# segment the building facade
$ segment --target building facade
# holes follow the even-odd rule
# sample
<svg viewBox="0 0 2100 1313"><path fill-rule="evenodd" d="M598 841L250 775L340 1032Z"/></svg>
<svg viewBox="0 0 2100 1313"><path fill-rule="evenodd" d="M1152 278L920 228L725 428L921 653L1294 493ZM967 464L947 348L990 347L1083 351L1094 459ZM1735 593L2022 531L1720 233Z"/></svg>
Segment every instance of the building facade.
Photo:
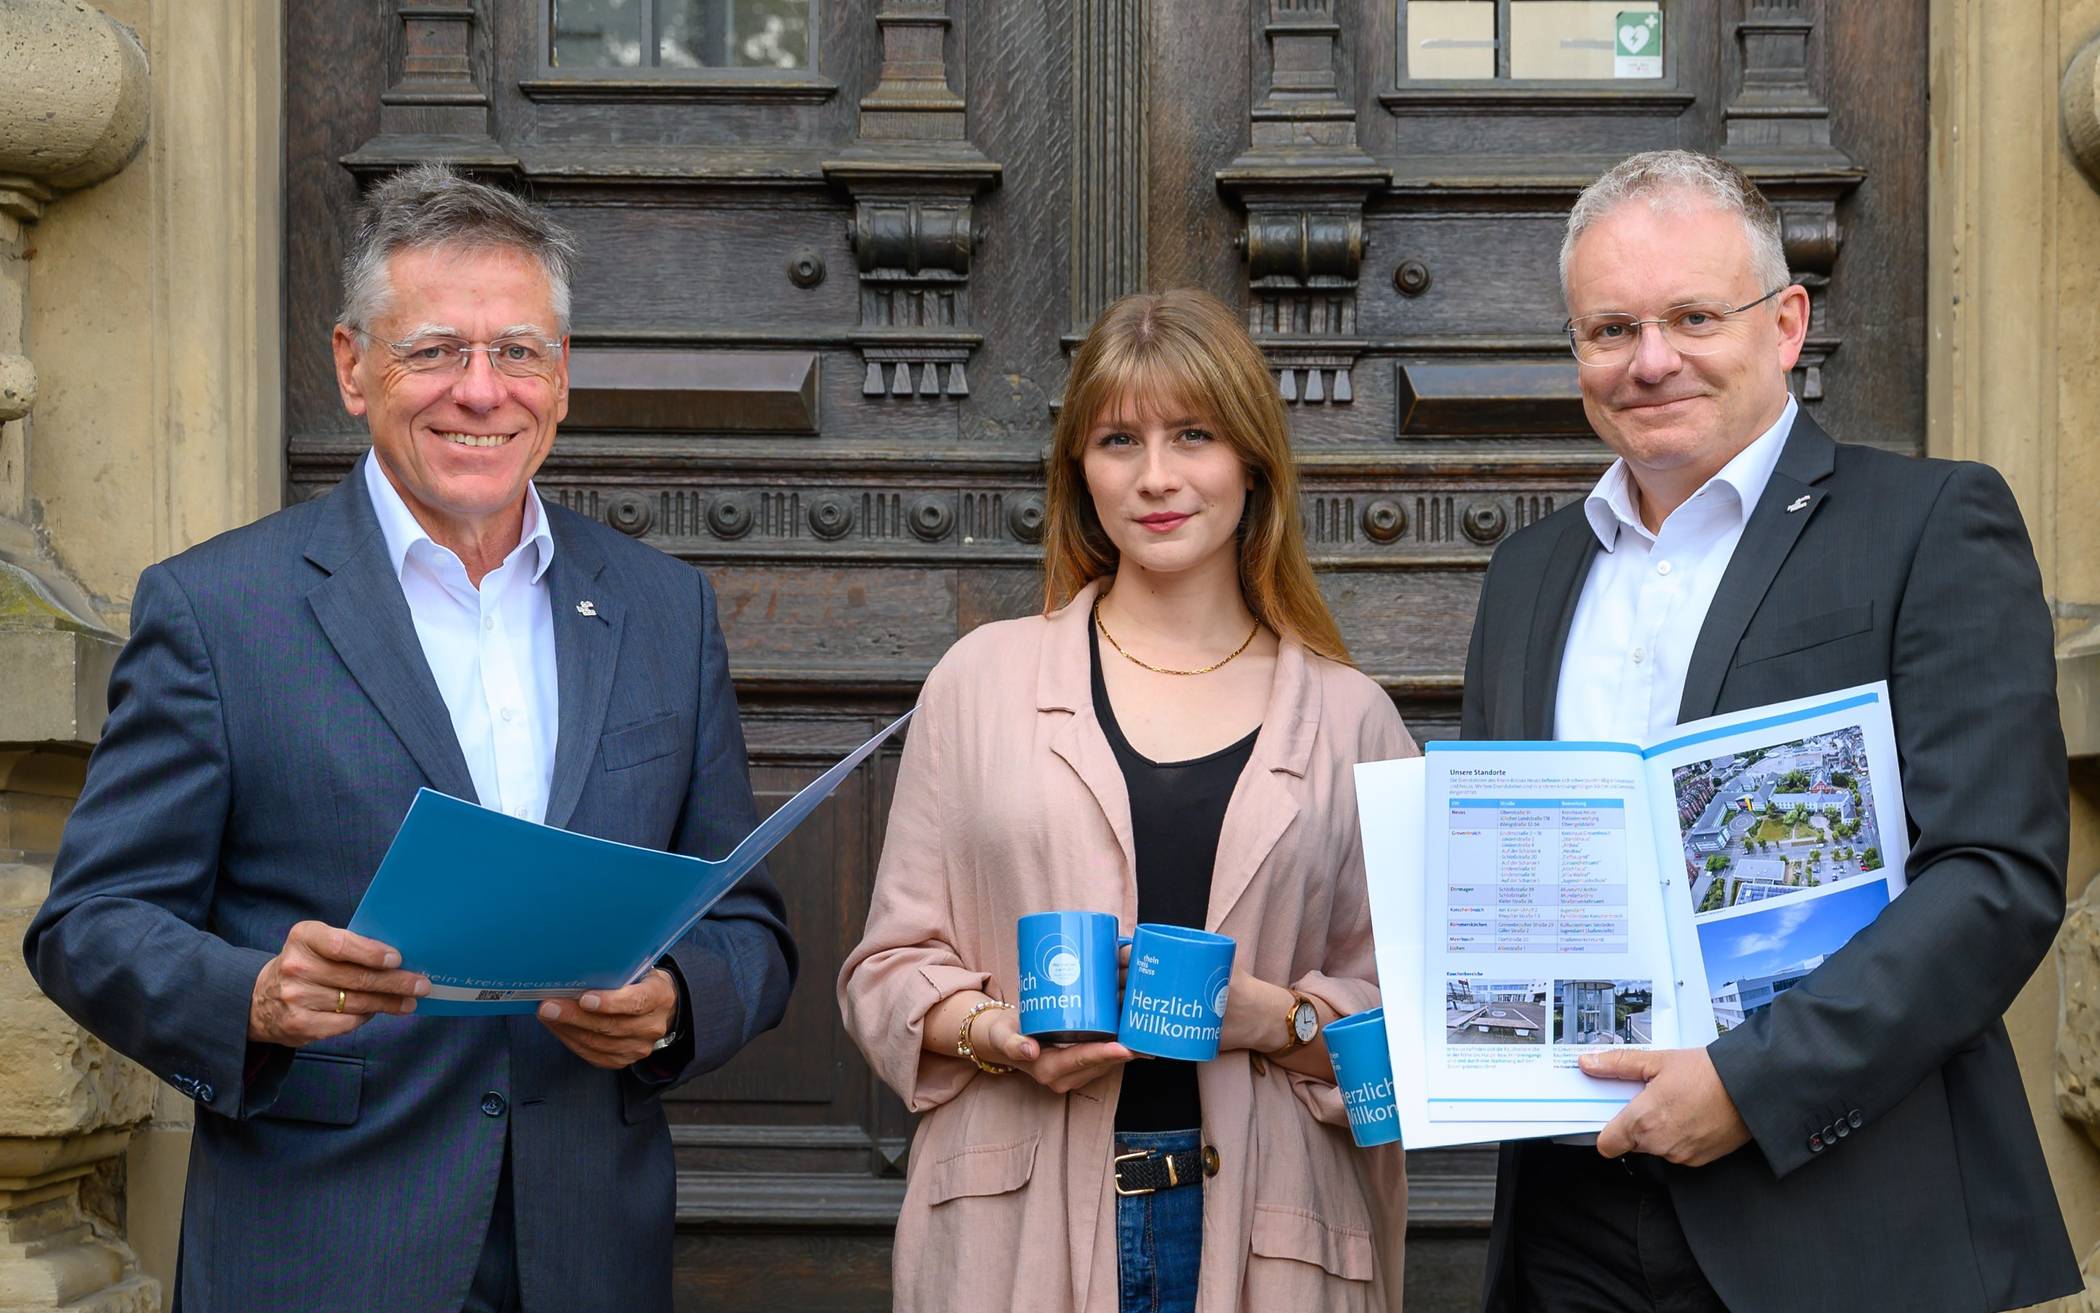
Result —
<svg viewBox="0 0 2100 1313"><path fill-rule="evenodd" d="M1807 977L1824 960L1820 954L1774 974L1747 978L1733 983L1726 992L1733 995L1732 1019L1729 1024L1739 1024L1744 1017L1770 1004L1777 996Z"/></svg>
<svg viewBox="0 0 2100 1313"><path fill-rule="evenodd" d="M1566 1043L1582 1044L1611 1041L1618 1029L1613 984L1609 981L1561 981L1562 1030L1555 1038Z"/></svg>
<svg viewBox="0 0 2100 1313"><path fill-rule="evenodd" d="M1578 187L1616 155L1667 144L1718 150L1755 175L1783 209L1788 256L1817 307L1795 391L1840 438L1994 463L2019 494L2057 613L2075 815L2072 898L2100 860L2100 445L2100 0L1951 0L1867 6L1824 0L1634 0L1588 7L1509 0L1062 0L1000 7L953 0L495 0L280 6L265 0L0 0L0 941L19 942L100 725L104 685L142 566L334 483L360 450L325 368L335 262L359 185L403 162L440 157L545 198L580 234L574 409L542 482L546 493L710 570L720 591L761 793L778 800L904 704L941 650L972 625L1035 607L1041 453L1070 346L1109 299L1146 286L1201 284L1243 308L1278 373L1307 470L1307 534L1351 646L1425 738L1451 732L1478 574L1499 538L1584 490L1604 461L1581 416L1552 267L1561 218ZM909 1121L841 1037L824 982L859 929L895 758L843 788L829 818L783 850L779 876L810 960L784 1029L674 1100L681 1295L709 1308L881 1308ZM0 950L0 1308L154 1309L171 1274L190 1108L38 998L14 952ZM2100 935L2084 907L2008 1016L2074 1244L2100 1255ZM1484 1154L1422 1155L1412 1196L1411 1307L1466 1307L1493 1170ZM1656 77L1599 52L1598 12L1658 13Z"/></svg>

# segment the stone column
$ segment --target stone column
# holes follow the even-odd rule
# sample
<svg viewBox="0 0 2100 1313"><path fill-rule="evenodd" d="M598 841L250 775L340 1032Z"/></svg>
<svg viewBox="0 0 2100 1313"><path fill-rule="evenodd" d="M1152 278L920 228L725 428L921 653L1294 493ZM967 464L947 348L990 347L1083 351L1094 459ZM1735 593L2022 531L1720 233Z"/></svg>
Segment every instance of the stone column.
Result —
<svg viewBox="0 0 2100 1313"><path fill-rule="evenodd" d="M145 140L149 92L146 56L133 34L81 0L5 0L0 10L0 244L0 1310L57 1309L139 1313L160 1308L160 1283L140 1274L123 1232L124 1155L132 1130L152 1112L155 1081L76 1026L36 990L15 947L49 887L49 860L102 719L103 692L117 644L88 595L63 569L40 531L33 488L39 375L25 340L37 224L65 192L99 183L125 168Z"/></svg>
<svg viewBox="0 0 2100 1313"><path fill-rule="evenodd" d="M0 428L0 863L26 850L28 865L45 870L101 722L108 672L136 578L145 566L277 508L283 492L280 340L282 49L281 0L0 0L0 279L0 354L30 362L33 410ZM150 1119L128 1099L74 1100L81 1124L59 1138L137 1122L127 1147L98 1139L86 1214L117 1218L143 1272L165 1285L172 1279L194 1108L187 1096L149 1081L159 1096ZM81 1064L40 1028L57 1016L44 1003L9 1001L19 922L0 939L0 1073L60 1057L52 1078ZM26 1111L13 1090L0 1090L0 1135L59 1135ZM41 896L42 877L14 882L1 915L28 916ZM0 1281L0 1313L24 1307ZM14 1006L37 1018L16 1025Z"/></svg>

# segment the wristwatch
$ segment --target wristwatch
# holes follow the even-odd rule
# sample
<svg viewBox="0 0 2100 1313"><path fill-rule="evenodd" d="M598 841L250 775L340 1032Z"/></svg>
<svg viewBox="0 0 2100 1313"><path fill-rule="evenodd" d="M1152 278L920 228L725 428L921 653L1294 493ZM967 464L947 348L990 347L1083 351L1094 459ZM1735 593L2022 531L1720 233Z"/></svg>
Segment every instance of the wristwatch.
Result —
<svg viewBox="0 0 2100 1313"><path fill-rule="evenodd" d="M666 1033L651 1044L651 1055L656 1054L676 1043L681 1037L682 1030L678 1023L682 1020L683 1006L683 997L676 978L671 971L662 966L656 966L651 969L653 973L661 973L679 998L674 1004L674 1011Z"/></svg>
<svg viewBox="0 0 2100 1313"><path fill-rule="evenodd" d="M1273 1057L1286 1055L1312 1042L1319 1034L1319 1017L1313 1001L1294 992L1291 1004L1285 1015L1286 1040L1282 1047L1271 1052Z"/></svg>

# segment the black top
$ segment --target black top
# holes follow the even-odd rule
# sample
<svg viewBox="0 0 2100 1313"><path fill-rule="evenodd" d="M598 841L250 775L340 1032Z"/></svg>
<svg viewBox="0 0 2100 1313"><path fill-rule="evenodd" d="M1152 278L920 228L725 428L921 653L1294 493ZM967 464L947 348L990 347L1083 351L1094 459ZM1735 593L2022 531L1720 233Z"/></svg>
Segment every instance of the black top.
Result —
<svg viewBox="0 0 2100 1313"><path fill-rule="evenodd" d="M1249 760L1259 729L1220 751L1189 761L1158 763L1141 756L1130 746L1114 716L1103 677L1098 629L1090 626L1092 693L1097 717L1123 772L1130 800L1136 871L1138 921L1202 928L1206 920L1212 872L1225 811L1238 779ZM1194 1062L1139 1057L1126 1066L1114 1127L1121 1132L1175 1131L1201 1127L1201 1110Z"/></svg>

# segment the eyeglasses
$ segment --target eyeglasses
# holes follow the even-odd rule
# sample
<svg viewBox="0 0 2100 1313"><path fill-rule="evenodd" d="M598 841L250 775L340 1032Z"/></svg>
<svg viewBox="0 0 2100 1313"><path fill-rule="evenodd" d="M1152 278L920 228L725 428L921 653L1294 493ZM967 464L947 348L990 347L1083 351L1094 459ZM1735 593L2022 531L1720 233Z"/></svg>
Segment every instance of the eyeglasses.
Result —
<svg viewBox="0 0 2100 1313"><path fill-rule="evenodd" d="M1693 303L1670 308L1657 318L1644 320L1622 313L1600 313L1572 318L1563 326L1579 364L1599 366L1620 364L1636 350L1644 325L1656 325L1668 345L1681 355L1704 355L1722 349L1742 323L1736 317L1784 292L1784 285L1740 306L1729 307L1716 303Z"/></svg>
<svg viewBox="0 0 2100 1313"><path fill-rule="evenodd" d="M472 355L486 354L493 369L507 376L517 378L544 378L552 372L561 346L560 341L530 337L505 337L480 347L449 337L426 336L383 343L400 363L411 372L427 374L463 374Z"/></svg>

